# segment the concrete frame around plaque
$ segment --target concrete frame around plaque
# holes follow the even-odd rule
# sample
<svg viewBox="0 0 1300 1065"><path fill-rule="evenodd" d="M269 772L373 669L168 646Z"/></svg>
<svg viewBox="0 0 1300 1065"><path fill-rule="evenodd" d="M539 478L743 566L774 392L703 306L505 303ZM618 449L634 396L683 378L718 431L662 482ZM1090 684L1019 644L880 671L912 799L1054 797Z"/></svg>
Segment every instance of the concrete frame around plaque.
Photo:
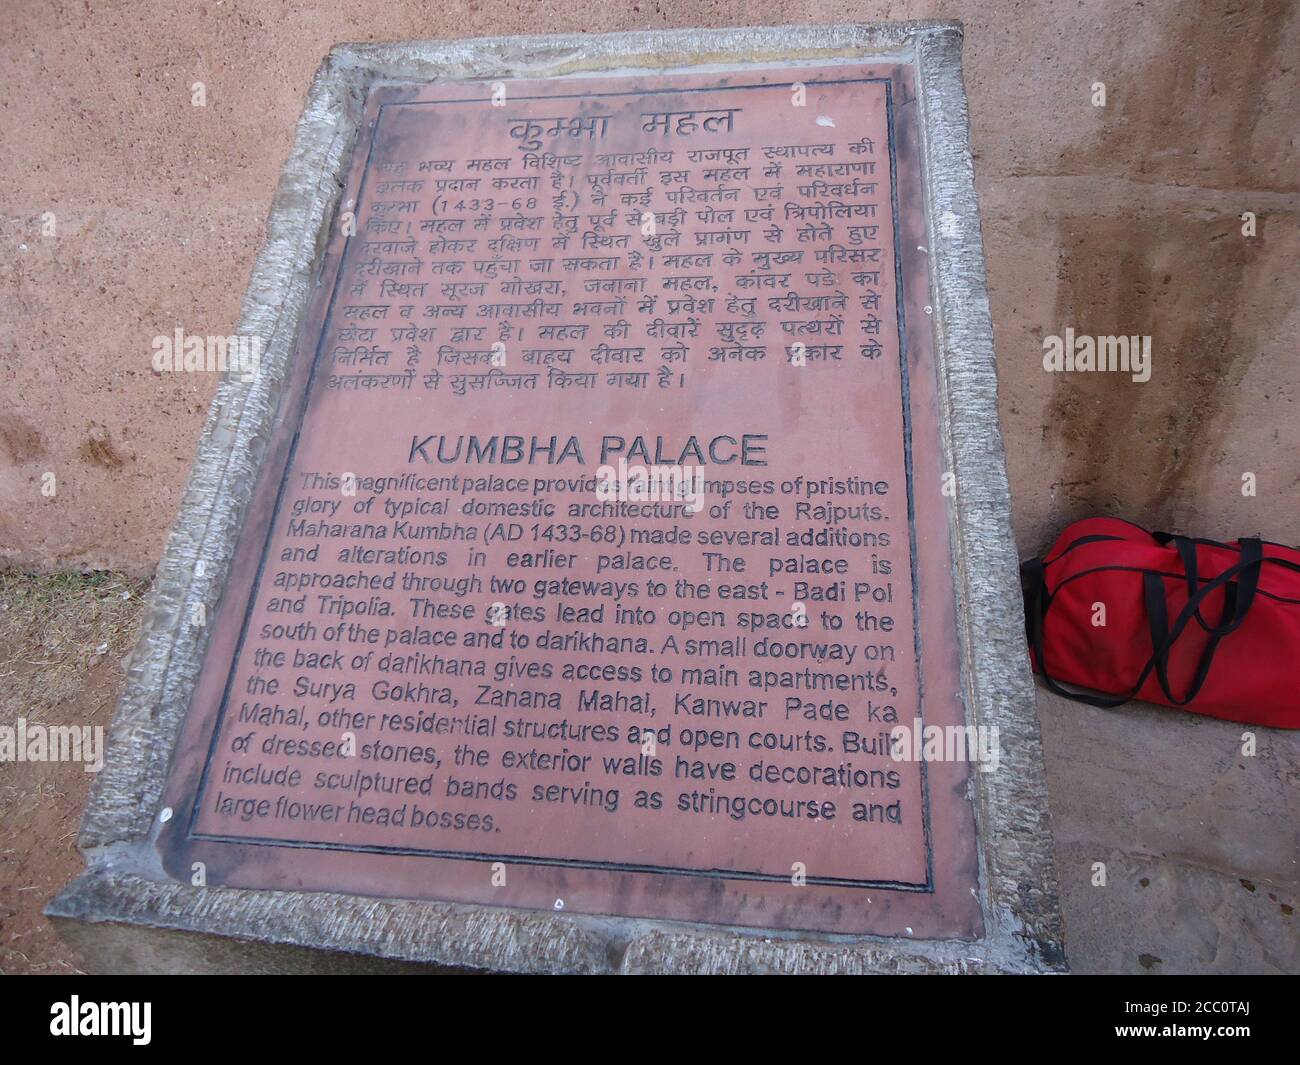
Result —
<svg viewBox="0 0 1300 1065"><path fill-rule="evenodd" d="M1027 660L998 408L991 324L961 68L962 28L955 22L908 23L684 30L338 46L316 75L268 220L266 243L255 265L236 332L268 340L261 370L252 381L225 378L210 411L179 514L158 570L147 617L78 841L88 866L46 909L94 972L398 971L429 968L547 972L1060 972L1064 961L1034 689ZM999 729L1001 770L972 773L983 933L976 941L907 939L792 932L336 894L189 886L164 874L154 844L166 812L161 799L175 745L205 651L208 629L188 624L198 608L215 613L267 446L370 87L373 83L666 72L839 59L911 64L917 89L942 446L961 493L950 517L963 698L969 723Z"/></svg>

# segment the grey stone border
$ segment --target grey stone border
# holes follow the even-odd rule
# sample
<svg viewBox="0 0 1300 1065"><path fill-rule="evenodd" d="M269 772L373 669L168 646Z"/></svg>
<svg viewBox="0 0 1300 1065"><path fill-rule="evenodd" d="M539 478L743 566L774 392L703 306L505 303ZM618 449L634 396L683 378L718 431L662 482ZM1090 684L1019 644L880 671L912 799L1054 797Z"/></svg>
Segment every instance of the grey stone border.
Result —
<svg viewBox="0 0 1300 1065"><path fill-rule="evenodd" d="M441 967L559 972L1014 972L1059 970L1064 966L1034 689L1027 663L1003 449L999 430L992 335L961 66L962 27L953 21L661 31L337 46L314 79L274 201L236 331L266 340L262 369L251 383L228 377L218 388L156 581L100 773L87 806L79 842L89 867L46 910L95 968L111 971L338 971L419 963ZM558 76L748 63L828 60L901 61L916 66L945 456L956 477L963 518L952 522L964 692L970 722L999 728L1002 770L973 775L986 935L974 944L789 933L327 894L190 887L165 877L153 848L169 762L206 646L207 628L189 624L198 606L215 613L270 435L294 346L359 127L366 93L374 82Z"/></svg>

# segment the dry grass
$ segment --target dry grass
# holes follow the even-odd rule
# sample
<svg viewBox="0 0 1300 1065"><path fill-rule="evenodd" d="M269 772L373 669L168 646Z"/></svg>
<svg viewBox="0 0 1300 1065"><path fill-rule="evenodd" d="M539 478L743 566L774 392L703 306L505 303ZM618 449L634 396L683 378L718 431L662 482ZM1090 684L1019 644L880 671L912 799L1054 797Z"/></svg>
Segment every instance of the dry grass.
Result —
<svg viewBox="0 0 1300 1065"><path fill-rule="evenodd" d="M111 573L36 575L0 570L0 725L12 725L20 718L49 725L109 726L124 679L124 665L137 634L146 582ZM75 844L78 825L92 776L76 763L0 763L0 973L78 971L80 961L56 935L41 913L45 904L82 866Z"/></svg>
<svg viewBox="0 0 1300 1065"><path fill-rule="evenodd" d="M57 702L78 688L83 672L116 650L128 650L134 639L145 582L110 573L36 575L5 570L0 573L0 721L5 721L16 703L20 712L34 709L33 703ZM21 680L40 670L42 684L34 688Z"/></svg>

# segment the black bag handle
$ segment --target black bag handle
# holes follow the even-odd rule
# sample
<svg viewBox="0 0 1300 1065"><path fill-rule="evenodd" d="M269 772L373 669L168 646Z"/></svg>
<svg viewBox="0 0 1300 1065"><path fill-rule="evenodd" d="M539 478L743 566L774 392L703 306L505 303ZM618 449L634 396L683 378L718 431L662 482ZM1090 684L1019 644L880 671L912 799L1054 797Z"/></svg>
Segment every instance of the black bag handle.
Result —
<svg viewBox="0 0 1300 1065"><path fill-rule="evenodd" d="M1029 639L1045 684L1053 692L1064 697L1102 708L1117 707L1135 698L1154 668L1164 694L1172 705L1185 706L1198 694L1208 676L1219 642L1243 623L1254 600L1263 561L1262 542L1257 538L1242 538L1242 560L1225 570L1191 595L1171 628L1169 624L1162 574L1144 573L1144 597L1153 651L1132 689L1127 694L1116 696L1091 695L1063 688L1048 672L1044 654L1043 623L1052 598L1047 593L1042 561L1036 558L1023 563L1021 571L1027 585L1027 624ZM1174 696L1168 677L1168 659L1173 646L1193 617L1212 637L1203 651L1187 694L1181 699ZM1200 609L1206 598L1220 587L1225 587L1225 601L1218 625L1210 627L1201 616ZM1195 544L1188 540L1194 566ZM1242 580L1233 583L1238 574Z"/></svg>
<svg viewBox="0 0 1300 1065"><path fill-rule="evenodd" d="M1164 595L1163 578L1155 574L1144 575L1144 592L1153 647L1158 649L1155 654L1157 678L1165 695L1172 705L1185 706L1196 696L1206 679L1220 640L1241 625L1254 600L1263 559L1262 542L1254 537L1240 540L1242 558L1191 596L1170 630L1167 623L1167 606ZM1167 675L1169 654L1183 630L1193 617L1212 636L1203 652L1187 694L1181 699L1174 696ZM1224 602L1219 624L1212 627L1205 623L1200 612L1202 603L1220 586L1224 587ZM1241 580L1231 581L1238 573Z"/></svg>
<svg viewBox="0 0 1300 1065"><path fill-rule="evenodd" d="M1235 630L1243 621L1253 602L1257 589L1261 566L1255 566L1243 573L1240 583L1240 593L1237 611L1230 615L1226 610L1218 626L1211 626L1204 620L1198 607L1195 613L1196 620L1205 631L1213 636L1224 636ZM1179 555L1186 574L1187 592L1189 600L1197 595L1199 583L1197 545L1201 543L1232 550L1231 546L1214 541L1198 541L1185 536L1160 532L1151 534L1161 545L1172 542ZM1258 538L1240 538L1238 543L1242 561L1263 558L1262 540Z"/></svg>
<svg viewBox="0 0 1300 1065"><path fill-rule="evenodd" d="M1198 694L1207 676L1222 635L1216 630L1210 629L1201 619L1198 608L1191 613L1212 636L1203 651L1186 696L1180 700L1173 694L1168 675L1168 661L1174 642L1181 633L1181 629L1172 634L1169 629L1163 579L1159 574L1147 573L1144 577L1144 595L1153 648L1157 649L1155 656L1155 666L1157 678L1163 692L1171 704L1184 707ZM1237 584L1228 584L1225 588L1225 598L1222 618L1230 618L1236 613Z"/></svg>

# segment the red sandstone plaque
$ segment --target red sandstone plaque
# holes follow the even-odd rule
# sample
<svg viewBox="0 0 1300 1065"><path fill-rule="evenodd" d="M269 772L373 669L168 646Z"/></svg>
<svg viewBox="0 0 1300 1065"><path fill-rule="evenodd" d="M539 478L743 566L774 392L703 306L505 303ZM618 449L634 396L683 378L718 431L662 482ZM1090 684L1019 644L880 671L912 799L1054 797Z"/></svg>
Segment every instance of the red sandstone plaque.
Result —
<svg viewBox="0 0 1300 1065"><path fill-rule="evenodd" d="M973 939L981 929L967 763L896 760L888 737L895 726L962 725L952 570L937 418L913 94L908 67L839 65L676 76L379 87L373 91L272 449L219 612L173 770L160 848L170 874L187 881L200 861L208 884L334 891L789 929Z"/></svg>

